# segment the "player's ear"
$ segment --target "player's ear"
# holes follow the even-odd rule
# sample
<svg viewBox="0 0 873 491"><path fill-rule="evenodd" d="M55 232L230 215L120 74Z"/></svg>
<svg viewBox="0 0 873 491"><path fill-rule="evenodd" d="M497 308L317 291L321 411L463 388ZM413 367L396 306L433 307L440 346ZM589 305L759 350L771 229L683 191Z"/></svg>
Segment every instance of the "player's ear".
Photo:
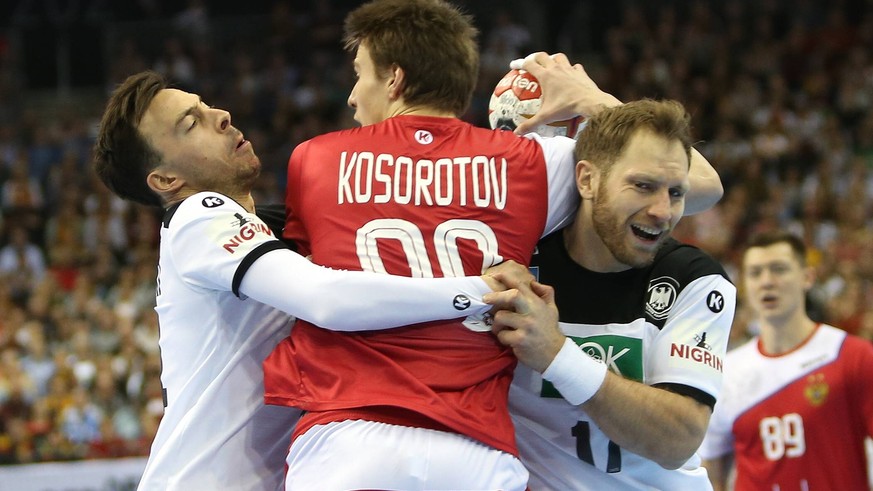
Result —
<svg viewBox="0 0 873 491"><path fill-rule="evenodd" d="M405 72L403 68L396 64L393 64L389 70L388 75L388 94L390 99L393 100L399 99L402 95L405 84Z"/></svg>
<svg viewBox="0 0 873 491"><path fill-rule="evenodd" d="M805 266L803 269L803 287L804 291L809 291L813 287L815 280L815 269L810 266Z"/></svg>
<svg viewBox="0 0 873 491"><path fill-rule="evenodd" d="M590 161L584 160L579 160L576 165L576 181L577 189L582 199L593 199L596 186L596 181L599 174L598 169L592 165Z"/></svg>
<svg viewBox="0 0 873 491"><path fill-rule="evenodd" d="M184 184L184 180L171 171L168 171L159 166L147 175L146 179L149 188L162 197L174 195Z"/></svg>

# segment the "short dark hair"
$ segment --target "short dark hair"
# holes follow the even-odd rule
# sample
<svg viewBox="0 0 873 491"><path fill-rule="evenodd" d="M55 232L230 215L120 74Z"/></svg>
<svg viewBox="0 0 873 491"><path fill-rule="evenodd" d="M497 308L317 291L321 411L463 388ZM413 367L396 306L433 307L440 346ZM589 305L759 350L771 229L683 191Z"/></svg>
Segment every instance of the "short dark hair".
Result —
<svg viewBox="0 0 873 491"><path fill-rule="evenodd" d="M478 77L479 57L477 41L478 31L473 25L472 17L461 12L458 7L442 0L373 0L355 9L346 16L344 40L346 49L352 51L364 43L369 50L376 68L380 73L395 64L404 70L407 79L402 94L408 104L432 107L459 115L463 114L469 106Z"/></svg>
<svg viewBox="0 0 873 491"><path fill-rule="evenodd" d="M105 108L93 150L95 172L106 186L121 198L152 206L162 206L161 198L147 185L147 175L161 163L161 154L151 146L139 131L138 127L148 107L158 92L168 87L168 83L162 75L151 71L145 71L130 76L113 91Z"/></svg>
<svg viewBox="0 0 873 491"><path fill-rule="evenodd" d="M806 267L807 263L807 249L806 245L802 239L796 235L790 232L782 230L773 230L759 233L751 237L746 244L746 250L755 247L766 247L780 243L784 243L788 244L801 265Z"/></svg>
<svg viewBox="0 0 873 491"><path fill-rule="evenodd" d="M576 161L585 160L590 161L605 174L609 174L612 166L621 155L633 135L640 129L646 129L668 140L677 140L682 144L690 164L691 144L690 116L682 104L674 100L665 100L642 99L605 109L587 119L585 128L580 134L576 145L575 154Z"/></svg>

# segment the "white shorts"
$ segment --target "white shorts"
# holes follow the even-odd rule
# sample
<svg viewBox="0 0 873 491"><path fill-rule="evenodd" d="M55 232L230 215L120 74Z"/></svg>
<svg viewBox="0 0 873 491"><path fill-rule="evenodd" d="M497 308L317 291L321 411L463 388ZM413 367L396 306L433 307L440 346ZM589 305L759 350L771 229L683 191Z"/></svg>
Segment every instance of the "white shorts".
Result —
<svg viewBox="0 0 873 491"><path fill-rule="evenodd" d="M408 427L361 420L348 420L315 426L295 439L290 448L287 460L286 490L321 491L376 490L439 490L524 491L527 485L528 473L518 458L459 434L429 429Z"/></svg>

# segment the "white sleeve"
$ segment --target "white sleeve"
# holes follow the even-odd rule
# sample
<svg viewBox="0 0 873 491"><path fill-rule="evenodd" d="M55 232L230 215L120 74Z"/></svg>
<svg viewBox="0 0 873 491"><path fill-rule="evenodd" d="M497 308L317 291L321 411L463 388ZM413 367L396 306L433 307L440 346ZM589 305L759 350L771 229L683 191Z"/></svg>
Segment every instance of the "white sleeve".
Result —
<svg viewBox="0 0 873 491"><path fill-rule="evenodd" d="M690 283L679 293L664 326L656 336L650 349L645 369L647 384L671 383L684 385L698 389L717 399L721 389L723 377L723 365L736 303L736 287L720 274L710 274L698 278Z"/></svg>
<svg viewBox="0 0 873 491"><path fill-rule="evenodd" d="M579 203L579 196L575 179L575 159L574 152L576 140L560 136L552 137L543 137L533 133L524 135L538 142L543 150L546 165L548 184L548 214L543 237L563 227L572 221Z"/></svg>
<svg viewBox="0 0 873 491"><path fill-rule="evenodd" d="M298 254L286 249L274 249L258 257L243 274L239 289L240 293L322 327L339 331L355 331L383 329L436 320L452 319L487 312L491 307L481 301L482 295L492 291L480 277L414 278L358 271L338 271L313 264Z"/></svg>

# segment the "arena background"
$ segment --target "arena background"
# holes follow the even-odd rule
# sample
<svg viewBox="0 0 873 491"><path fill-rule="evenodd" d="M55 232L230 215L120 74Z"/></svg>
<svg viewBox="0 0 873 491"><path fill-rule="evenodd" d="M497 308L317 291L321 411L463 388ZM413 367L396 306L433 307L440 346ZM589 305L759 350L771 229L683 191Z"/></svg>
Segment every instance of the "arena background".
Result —
<svg viewBox="0 0 873 491"><path fill-rule="evenodd" d="M258 203L282 202L284 166L293 146L310 136L355 124L345 102L353 80L349 56L340 47L343 14L360 3L346 0L250 0L242 3L154 0L7 0L0 3L0 354L0 489L133 489L161 412L156 316L153 312L158 213L114 199L90 172L90 149L104 101L111 89L127 75L149 67L165 73L181 87L201 94L207 103L228 109L262 158L265 170L255 195ZM489 94L511 60L535 50L562 51L585 66L599 86L625 100L643 97L680 99L692 112L698 147L720 172L726 196L710 211L683 220L675 235L707 250L722 262L736 281L737 250L750 233L778 227L794 230L806 239L819 277L809 299L813 317L873 339L873 213L873 0L763 0L562 2L552 1L458 2L473 15L481 33L482 62L480 83L467 119L484 127ZM733 331L734 345L756 330L741 304Z"/></svg>

